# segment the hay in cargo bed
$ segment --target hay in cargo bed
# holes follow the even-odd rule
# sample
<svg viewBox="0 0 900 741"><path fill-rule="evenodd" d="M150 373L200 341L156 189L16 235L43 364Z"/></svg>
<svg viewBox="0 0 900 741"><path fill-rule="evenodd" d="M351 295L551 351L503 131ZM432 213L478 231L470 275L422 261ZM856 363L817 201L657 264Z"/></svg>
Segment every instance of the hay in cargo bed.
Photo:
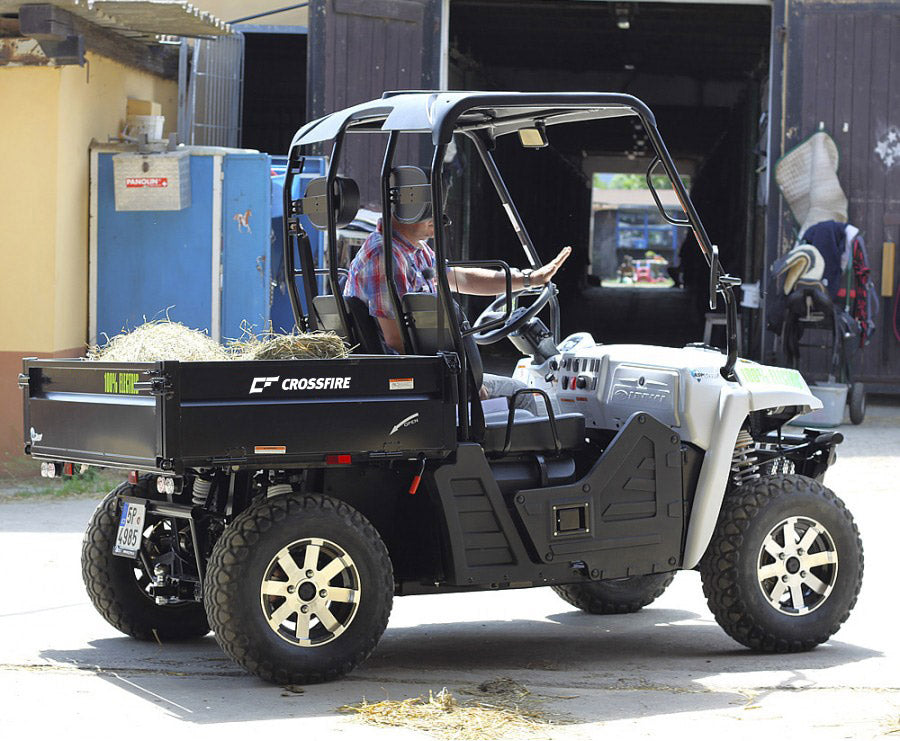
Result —
<svg viewBox="0 0 900 741"><path fill-rule="evenodd" d="M223 346L203 331L192 329L178 322L167 320L159 320L145 323L131 331L121 333L107 340L106 344L89 347L88 356L91 360L123 362L193 361L263 360L268 359L327 359L348 357L349 351L342 339L332 332L278 334L268 331L258 334L245 329L243 337Z"/></svg>

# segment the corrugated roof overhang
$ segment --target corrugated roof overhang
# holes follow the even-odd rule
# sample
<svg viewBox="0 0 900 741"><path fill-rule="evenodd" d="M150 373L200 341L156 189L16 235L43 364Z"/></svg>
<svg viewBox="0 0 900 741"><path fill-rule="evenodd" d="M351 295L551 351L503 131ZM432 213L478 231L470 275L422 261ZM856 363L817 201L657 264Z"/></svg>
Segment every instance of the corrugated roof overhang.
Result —
<svg viewBox="0 0 900 741"><path fill-rule="evenodd" d="M42 4L53 5L98 26L108 29L127 37L149 41L157 41L159 36L206 37L229 35L233 32L229 25L212 15L183 0L43 0ZM18 13L21 6L31 4L15 0L0 0L0 13Z"/></svg>

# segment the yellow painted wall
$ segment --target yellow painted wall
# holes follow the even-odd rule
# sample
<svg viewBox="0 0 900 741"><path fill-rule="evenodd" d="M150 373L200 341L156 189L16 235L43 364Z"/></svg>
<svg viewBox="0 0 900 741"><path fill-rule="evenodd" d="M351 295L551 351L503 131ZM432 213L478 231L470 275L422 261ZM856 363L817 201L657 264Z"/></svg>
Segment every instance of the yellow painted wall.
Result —
<svg viewBox="0 0 900 741"><path fill-rule="evenodd" d="M0 277L0 351L40 347L53 350L54 314L55 227L58 105L61 76L59 70L41 67L0 68L0 98L3 102L3 114L0 118L0 180L2 191L0 202L0 257L2 264Z"/></svg>
<svg viewBox="0 0 900 741"><path fill-rule="evenodd" d="M127 98L154 100L162 104L166 132L177 129L177 82L160 79L109 60L89 54L89 77L81 67L67 67L63 69L59 100L58 147L60 158L56 172L56 192L78 194L75 198L59 200L55 215L56 229L56 261L57 309L54 325L54 349L73 347L87 340L89 207L88 196L89 170L89 145L92 138L103 141L120 130L124 122Z"/></svg>
<svg viewBox="0 0 900 741"><path fill-rule="evenodd" d="M273 10L295 4L281 0L195 0L194 5L226 22L258 13ZM241 27L255 24L264 25L289 25L308 26L308 7L292 10L263 17L240 25Z"/></svg>
<svg viewBox="0 0 900 741"><path fill-rule="evenodd" d="M86 67L0 67L0 98L4 103L4 114L0 119L0 142L4 142L0 166L0 183L4 183L4 202L0 208L0 248L3 260L0 288L0 351L29 350L50 352L81 346L87 341L88 279L89 145L92 139L103 141L121 131L128 97L155 100L162 104L166 132L177 128L177 82L161 79L88 52Z"/></svg>

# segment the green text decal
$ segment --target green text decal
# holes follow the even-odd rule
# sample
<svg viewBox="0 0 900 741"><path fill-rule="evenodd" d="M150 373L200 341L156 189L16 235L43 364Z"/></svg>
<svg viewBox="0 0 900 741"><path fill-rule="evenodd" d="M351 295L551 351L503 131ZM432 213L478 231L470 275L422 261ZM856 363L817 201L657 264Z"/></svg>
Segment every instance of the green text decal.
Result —
<svg viewBox="0 0 900 741"><path fill-rule="evenodd" d="M748 366L744 365L736 369L737 374L742 384L769 384L793 387L803 389L805 384L801 375L797 370L757 365Z"/></svg>
<svg viewBox="0 0 900 741"><path fill-rule="evenodd" d="M138 394L138 390L134 387L139 378L139 374L131 372L104 372L104 392L116 394Z"/></svg>

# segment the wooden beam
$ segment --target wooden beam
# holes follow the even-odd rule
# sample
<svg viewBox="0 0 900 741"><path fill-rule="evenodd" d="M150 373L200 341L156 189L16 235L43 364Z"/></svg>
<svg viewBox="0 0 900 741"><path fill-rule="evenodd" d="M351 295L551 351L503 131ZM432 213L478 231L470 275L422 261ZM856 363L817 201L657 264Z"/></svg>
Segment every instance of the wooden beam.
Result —
<svg viewBox="0 0 900 741"><path fill-rule="evenodd" d="M132 39L79 18L75 18L74 27L76 31L84 36L86 49L129 66L166 79L177 80L178 66L178 47L170 45L148 44Z"/></svg>
<svg viewBox="0 0 900 741"><path fill-rule="evenodd" d="M33 18L42 18L46 22L32 28L26 24L22 35L46 40L53 36L70 38L81 37L84 41L84 49L145 72L167 79L177 80L178 64L178 49L172 45L149 44L102 27L57 7L48 5L32 5L28 9ZM46 19L39 12L46 9ZM4 24L4 30L13 28Z"/></svg>

